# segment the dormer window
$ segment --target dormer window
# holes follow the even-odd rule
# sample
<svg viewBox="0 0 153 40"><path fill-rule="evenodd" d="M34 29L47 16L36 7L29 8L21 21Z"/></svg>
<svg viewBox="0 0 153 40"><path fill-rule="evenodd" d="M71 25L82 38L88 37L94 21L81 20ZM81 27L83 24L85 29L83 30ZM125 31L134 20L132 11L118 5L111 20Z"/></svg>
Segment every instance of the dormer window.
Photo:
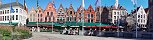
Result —
<svg viewBox="0 0 153 40"><path fill-rule="evenodd" d="M72 11L70 11L70 14L72 14Z"/></svg>
<svg viewBox="0 0 153 40"><path fill-rule="evenodd" d="M51 9L51 7L48 8Z"/></svg>
<svg viewBox="0 0 153 40"><path fill-rule="evenodd" d="M90 11L91 13L91 10Z"/></svg>

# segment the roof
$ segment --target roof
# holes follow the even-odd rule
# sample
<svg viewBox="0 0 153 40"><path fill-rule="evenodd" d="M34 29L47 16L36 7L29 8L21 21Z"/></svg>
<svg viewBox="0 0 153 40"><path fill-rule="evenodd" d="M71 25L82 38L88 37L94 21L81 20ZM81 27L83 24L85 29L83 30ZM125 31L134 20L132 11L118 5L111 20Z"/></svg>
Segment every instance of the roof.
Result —
<svg viewBox="0 0 153 40"><path fill-rule="evenodd" d="M11 6L18 6L22 8L23 8L23 5L18 2L12 2L12 3L2 4L0 7L0 9L10 7L11 4L13 5Z"/></svg>
<svg viewBox="0 0 153 40"><path fill-rule="evenodd" d="M137 12L135 11L138 11L140 7L135 8L137 9L133 9L135 10L131 12L133 14Z"/></svg>
<svg viewBox="0 0 153 40"><path fill-rule="evenodd" d="M146 8L144 9L147 14L149 12L149 8Z"/></svg>
<svg viewBox="0 0 153 40"><path fill-rule="evenodd" d="M125 10L127 10L122 6L118 5L118 8L117 9ZM112 9L116 9L115 7L116 6L111 6Z"/></svg>

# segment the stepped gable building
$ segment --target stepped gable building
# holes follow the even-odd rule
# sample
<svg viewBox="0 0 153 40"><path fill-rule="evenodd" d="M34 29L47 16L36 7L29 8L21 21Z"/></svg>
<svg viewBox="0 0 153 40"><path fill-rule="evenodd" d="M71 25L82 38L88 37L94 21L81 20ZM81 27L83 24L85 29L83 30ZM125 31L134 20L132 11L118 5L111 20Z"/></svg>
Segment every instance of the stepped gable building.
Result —
<svg viewBox="0 0 153 40"><path fill-rule="evenodd" d="M43 14L43 9L40 7L38 7L38 11L35 16L37 20L34 21L38 22L36 21L41 22L45 22L43 21L44 17L43 16L44 12Z"/></svg>
<svg viewBox="0 0 153 40"><path fill-rule="evenodd" d="M131 12L133 16L134 20L137 20L134 22L136 22L138 27L141 28L148 28L146 27L147 21L147 13L146 13L144 8L141 6L139 7L133 11Z"/></svg>
<svg viewBox="0 0 153 40"><path fill-rule="evenodd" d="M83 22L84 20L85 8L84 10L81 4L80 6L77 10L76 15L77 16L76 19L77 22Z"/></svg>
<svg viewBox="0 0 153 40"><path fill-rule="evenodd" d="M91 23L95 23L96 21L96 14L94 10L91 5L90 5L86 11L85 12L85 22Z"/></svg>
<svg viewBox="0 0 153 40"><path fill-rule="evenodd" d="M32 8L31 6L31 9L29 13L28 14L29 22L36 22L37 17L36 19L37 15L36 17L36 11L33 6Z"/></svg>
<svg viewBox="0 0 153 40"><path fill-rule="evenodd" d="M57 15L55 7L54 8L53 3L49 2L45 10L44 9L43 19L44 17L44 22L57 22L57 21L56 18L57 20Z"/></svg>
<svg viewBox="0 0 153 40"><path fill-rule="evenodd" d="M69 8L66 8L67 17L66 15L66 17L67 21L71 22L75 22L76 20L76 14L74 9L73 8L71 3Z"/></svg>
<svg viewBox="0 0 153 40"><path fill-rule="evenodd" d="M65 9L63 7L61 3L59 9L58 7L57 18L57 22L61 23L66 22L66 15L67 17Z"/></svg>

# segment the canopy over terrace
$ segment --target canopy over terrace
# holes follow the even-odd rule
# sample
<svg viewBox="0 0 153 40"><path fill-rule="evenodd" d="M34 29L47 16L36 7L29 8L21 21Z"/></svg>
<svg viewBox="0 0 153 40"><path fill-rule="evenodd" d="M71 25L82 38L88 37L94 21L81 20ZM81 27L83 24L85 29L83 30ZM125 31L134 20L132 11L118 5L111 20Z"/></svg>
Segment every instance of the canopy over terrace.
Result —
<svg viewBox="0 0 153 40"><path fill-rule="evenodd" d="M93 27L101 27L110 26L110 25L99 23L91 23L83 22L85 23L79 22L66 22L62 23L52 22L54 23L50 22L38 22L38 26L43 25L50 25L57 26L61 26L66 27L64 26L68 26L72 27L70 26L75 27L83 26L90 27L88 26ZM37 22L28 22L27 26L37 26Z"/></svg>
<svg viewBox="0 0 153 40"><path fill-rule="evenodd" d="M19 23L15 22L11 22L13 23L0 23L0 25L11 25L15 26Z"/></svg>

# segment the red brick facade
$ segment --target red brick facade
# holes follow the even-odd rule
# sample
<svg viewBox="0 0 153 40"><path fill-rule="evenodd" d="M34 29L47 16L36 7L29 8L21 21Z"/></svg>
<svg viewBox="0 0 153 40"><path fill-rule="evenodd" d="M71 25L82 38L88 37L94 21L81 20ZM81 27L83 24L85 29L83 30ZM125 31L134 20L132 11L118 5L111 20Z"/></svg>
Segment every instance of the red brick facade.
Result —
<svg viewBox="0 0 153 40"><path fill-rule="evenodd" d="M54 6L53 7L53 3L49 2L45 10L44 9L43 19L44 17L44 22L56 22L57 20L56 21L57 15L56 10Z"/></svg>
<svg viewBox="0 0 153 40"><path fill-rule="evenodd" d="M71 3L69 8L68 8L66 12L67 12L67 21L73 22L71 21L76 21L76 15L74 10L72 6L72 5Z"/></svg>
<svg viewBox="0 0 153 40"><path fill-rule="evenodd" d="M91 22L95 23L96 21L96 14L94 10L91 5L90 5L86 11L85 12L85 22Z"/></svg>

